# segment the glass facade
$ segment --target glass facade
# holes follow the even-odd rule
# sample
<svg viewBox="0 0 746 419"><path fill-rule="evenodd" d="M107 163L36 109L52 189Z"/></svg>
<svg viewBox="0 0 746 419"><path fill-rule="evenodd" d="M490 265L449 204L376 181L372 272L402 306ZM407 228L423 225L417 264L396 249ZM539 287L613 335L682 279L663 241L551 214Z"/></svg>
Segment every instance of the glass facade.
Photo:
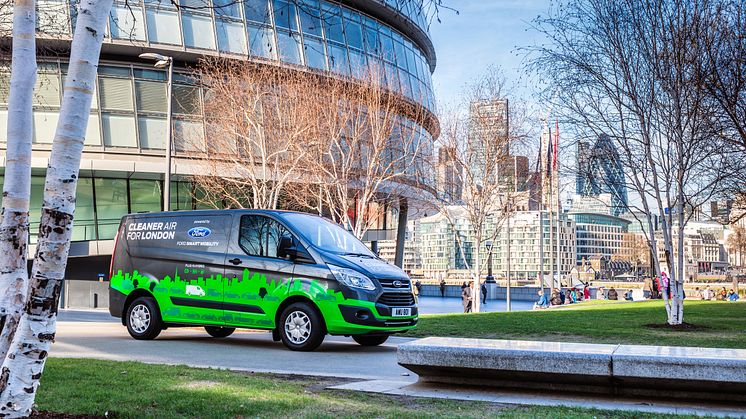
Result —
<svg viewBox="0 0 746 419"><path fill-rule="evenodd" d="M252 59L269 60L359 77L370 67L384 70L387 86L432 111L434 107L430 68L427 57L420 47L409 38L381 21L335 2L316 0L248 0L239 2L226 0L179 0L179 9L169 0L115 1L109 20L105 43L150 46L202 53L210 51ZM41 27L44 34L57 36L70 34L74 19L74 7L66 7L63 0L39 2ZM397 10L412 21L423 33L427 34L426 16L418 5L419 1L371 0Z"/></svg>
<svg viewBox="0 0 746 419"><path fill-rule="evenodd" d="M109 240L114 238L122 216L130 213L157 212L162 210L163 182L159 180L146 179L94 177L81 176L77 184L75 217L72 237L72 241ZM172 210L210 209L216 207L209 203L199 202L197 198L202 194L190 182L174 181L171 188ZM45 177L34 175L31 183L30 222L31 244L36 243L41 210ZM0 176L0 189L4 181L4 176Z"/></svg>

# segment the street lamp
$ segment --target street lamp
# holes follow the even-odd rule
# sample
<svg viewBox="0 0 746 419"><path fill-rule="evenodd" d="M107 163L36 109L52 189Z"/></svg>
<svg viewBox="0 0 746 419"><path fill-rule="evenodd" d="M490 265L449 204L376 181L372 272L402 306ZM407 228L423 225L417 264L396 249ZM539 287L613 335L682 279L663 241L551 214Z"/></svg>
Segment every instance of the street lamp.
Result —
<svg viewBox="0 0 746 419"><path fill-rule="evenodd" d="M168 68L167 77L167 126L165 152L166 154L166 169L164 173L164 184L163 193L164 211L171 211L170 186L171 181L172 137L172 86L173 64L173 58L169 56L165 56L157 53L142 53L138 57L148 60L155 61L154 67L160 69Z"/></svg>

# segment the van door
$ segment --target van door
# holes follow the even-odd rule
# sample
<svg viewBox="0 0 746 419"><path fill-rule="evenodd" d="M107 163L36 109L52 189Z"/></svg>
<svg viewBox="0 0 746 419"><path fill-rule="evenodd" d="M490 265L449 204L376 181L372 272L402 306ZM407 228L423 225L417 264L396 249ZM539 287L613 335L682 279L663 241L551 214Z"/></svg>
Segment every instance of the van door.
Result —
<svg viewBox="0 0 746 419"><path fill-rule="evenodd" d="M274 327L276 310L287 293L289 282L293 274L293 262L277 254L282 237L292 235L281 223L271 217L259 214L243 214L234 221L234 229L239 234L232 235L225 261L224 292L224 317L227 325L268 329Z"/></svg>

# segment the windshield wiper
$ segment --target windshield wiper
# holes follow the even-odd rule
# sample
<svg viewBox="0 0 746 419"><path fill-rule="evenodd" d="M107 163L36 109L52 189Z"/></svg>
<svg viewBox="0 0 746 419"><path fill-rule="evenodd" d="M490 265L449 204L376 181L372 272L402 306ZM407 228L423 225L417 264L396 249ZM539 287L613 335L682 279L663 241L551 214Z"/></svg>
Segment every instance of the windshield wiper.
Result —
<svg viewBox="0 0 746 419"><path fill-rule="evenodd" d="M368 254L349 252L341 254L344 256L355 256L371 258L375 259L376 257Z"/></svg>

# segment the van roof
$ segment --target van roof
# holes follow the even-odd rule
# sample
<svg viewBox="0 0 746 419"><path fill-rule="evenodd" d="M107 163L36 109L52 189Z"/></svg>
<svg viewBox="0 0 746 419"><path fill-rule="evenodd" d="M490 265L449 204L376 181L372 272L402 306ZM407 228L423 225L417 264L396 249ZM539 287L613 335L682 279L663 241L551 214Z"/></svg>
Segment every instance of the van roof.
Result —
<svg viewBox="0 0 746 419"><path fill-rule="evenodd" d="M148 212L128 214L124 217L150 218L154 218L166 216L205 216L218 215L230 213L251 214L267 214L274 215L286 213L298 213L306 215L316 216L315 214L303 213L296 211L257 209L209 209L205 210L189 210L175 211L153 212Z"/></svg>

